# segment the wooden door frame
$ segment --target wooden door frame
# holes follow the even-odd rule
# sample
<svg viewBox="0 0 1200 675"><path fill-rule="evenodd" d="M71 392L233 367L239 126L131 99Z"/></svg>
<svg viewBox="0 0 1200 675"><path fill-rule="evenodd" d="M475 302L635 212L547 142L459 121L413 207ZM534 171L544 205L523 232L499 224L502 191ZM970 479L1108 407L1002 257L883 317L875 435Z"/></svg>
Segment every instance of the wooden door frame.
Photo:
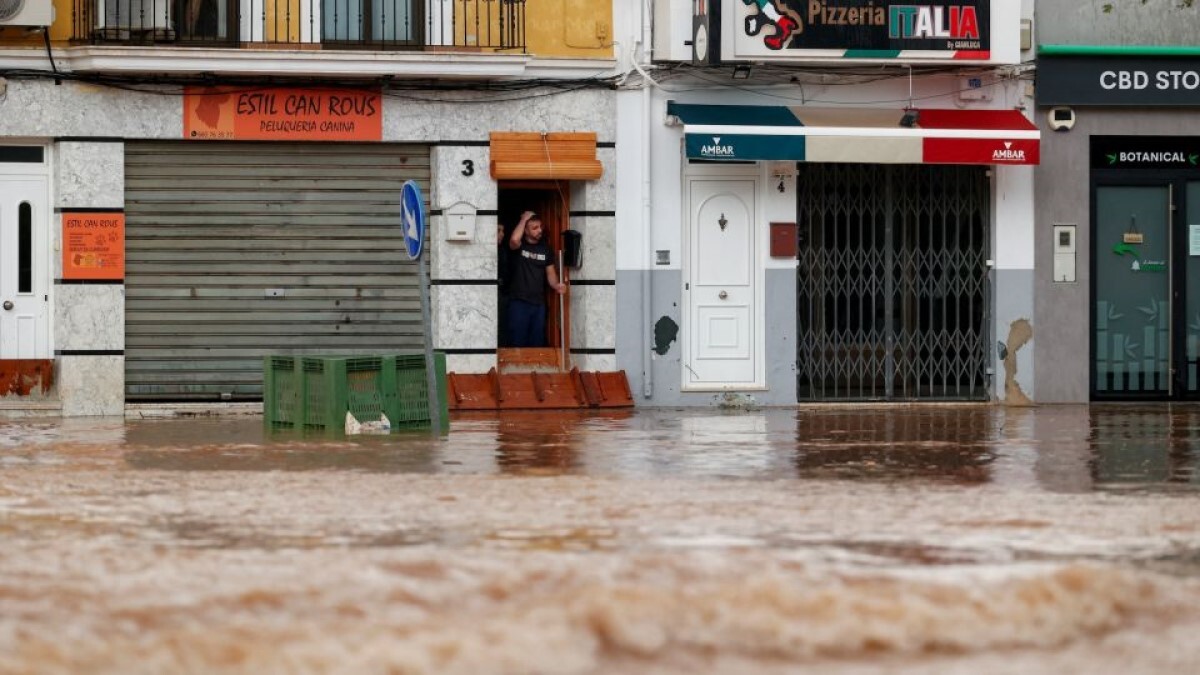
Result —
<svg viewBox="0 0 1200 675"><path fill-rule="evenodd" d="M570 276L565 266L558 266L558 253L563 248L563 233L570 226L570 182L566 180L506 180L498 182L498 218L504 218L509 215L507 210L499 208L501 201L499 194L508 191L535 192L543 193L538 201L531 208L542 218L545 233L544 238L555 257L554 261L562 280L569 282ZM569 354L571 343L571 289L569 288L563 299L563 309L561 318L558 309L558 294L552 290L546 290L547 314L546 326L547 334L547 344L556 351L564 350ZM516 223L500 220L508 229ZM559 343L558 337L561 333L564 337L565 345ZM567 329L560 333L560 325L565 325ZM566 364L559 364L565 368Z"/></svg>

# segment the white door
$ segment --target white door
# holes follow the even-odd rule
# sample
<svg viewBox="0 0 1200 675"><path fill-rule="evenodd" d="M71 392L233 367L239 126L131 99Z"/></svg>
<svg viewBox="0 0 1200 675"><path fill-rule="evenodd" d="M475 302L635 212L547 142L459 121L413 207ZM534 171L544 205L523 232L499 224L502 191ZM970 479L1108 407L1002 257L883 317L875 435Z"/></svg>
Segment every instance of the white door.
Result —
<svg viewBox="0 0 1200 675"><path fill-rule="evenodd" d="M0 174L0 359L50 359L48 332L48 299L49 285L47 239L49 227L47 178L43 176L24 177Z"/></svg>
<svg viewBox="0 0 1200 675"><path fill-rule="evenodd" d="M694 179L689 181L690 209L688 267L685 289L688 313L688 353L685 357L684 382L686 387L726 389L754 385L756 378L756 257L753 227L755 184L754 180Z"/></svg>

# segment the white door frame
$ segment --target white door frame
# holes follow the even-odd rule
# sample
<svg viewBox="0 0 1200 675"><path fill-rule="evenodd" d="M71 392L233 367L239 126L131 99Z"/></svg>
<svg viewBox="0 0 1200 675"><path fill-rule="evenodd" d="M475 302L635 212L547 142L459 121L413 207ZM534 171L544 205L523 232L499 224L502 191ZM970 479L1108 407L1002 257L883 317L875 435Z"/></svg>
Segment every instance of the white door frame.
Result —
<svg viewBox="0 0 1200 675"><path fill-rule="evenodd" d="M51 147L46 144L0 139L0 146L19 146L42 147L44 160L40 163L7 163L0 161L0 183L18 179L32 179L42 182L44 186L42 213L33 213L33 241L32 260L33 264L32 295L42 295L44 299L39 318L40 325L34 328L41 335L32 354L21 355L17 358L54 359L53 321L52 317L54 261L51 254L52 229L58 221L53 212L53 207L50 168L51 164Z"/></svg>
<svg viewBox="0 0 1200 675"><path fill-rule="evenodd" d="M766 391L765 344L765 270L764 257L768 241L768 234L763 219L763 206L761 168L758 163L726 165L704 164L688 164L685 159L683 170L681 276L681 326L684 334L681 340L681 391ZM753 324L753 337L750 342L751 358L753 365L753 382L722 385L718 384L696 384L690 382L688 369L693 357L692 312L693 299L690 291L693 284L692 253L695 245L692 196L692 180L726 179L752 183L754 206L750 221L754 294L751 312Z"/></svg>

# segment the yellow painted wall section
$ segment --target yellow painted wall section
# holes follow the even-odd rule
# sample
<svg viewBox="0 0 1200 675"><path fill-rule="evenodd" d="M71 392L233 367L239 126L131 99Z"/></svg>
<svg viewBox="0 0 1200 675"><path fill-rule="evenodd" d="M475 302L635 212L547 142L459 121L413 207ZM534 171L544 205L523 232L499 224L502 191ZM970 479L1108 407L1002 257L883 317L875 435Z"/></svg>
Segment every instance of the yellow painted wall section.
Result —
<svg viewBox="0 0 1200 675"><path fill-rule="evenodd" d="M599 58L610 58L613 53L613 21L612 0L540 0L526 3L526 33L527 51L534 56L543 57Z"/></svg>
<svg viewBox="0 0 1200 675"><path fill-rule="evenodd" d="M74 4L73 0L53 0L54 12L54 21L50 28L50 39L55 42L71 40L73 31L72 20L74 9Z"/></svg>
<svg viewBox="0 0 1200 675"><path fill-rule="evenodd" d="M301 0L265 0L266 41L275 42L294 44L299 42L301 38L302 11Z"/></svg>

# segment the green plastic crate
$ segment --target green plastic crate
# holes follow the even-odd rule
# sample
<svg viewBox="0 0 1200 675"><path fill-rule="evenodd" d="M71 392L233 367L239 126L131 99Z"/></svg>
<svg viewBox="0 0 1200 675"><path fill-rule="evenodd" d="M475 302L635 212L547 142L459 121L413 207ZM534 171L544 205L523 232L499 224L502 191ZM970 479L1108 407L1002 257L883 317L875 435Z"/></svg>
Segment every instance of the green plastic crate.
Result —
<svg viewBox="0 0 1200 675"><path fill-rule="evenodd" d="M298 370L298 358L291 356L269 356L264 358L264 421L269 428L296 428L303 420L304 404L303 382Z"/></svg>
<svg viewBox="0 0 1200 675"><path fill-rule="evenodd" d="M332 432L344 430L346 412L350 412L359 422L374 422L386 413L393 430L430 427L424 355L403 355L339 357L308 356L292 357L271 356L264 359L264 420L271 428L285 428ZM435 381L444 384L446 377L445 354L434 353ZM448 405L445 387L438 386L443 430L448 429Z"/></svg>

